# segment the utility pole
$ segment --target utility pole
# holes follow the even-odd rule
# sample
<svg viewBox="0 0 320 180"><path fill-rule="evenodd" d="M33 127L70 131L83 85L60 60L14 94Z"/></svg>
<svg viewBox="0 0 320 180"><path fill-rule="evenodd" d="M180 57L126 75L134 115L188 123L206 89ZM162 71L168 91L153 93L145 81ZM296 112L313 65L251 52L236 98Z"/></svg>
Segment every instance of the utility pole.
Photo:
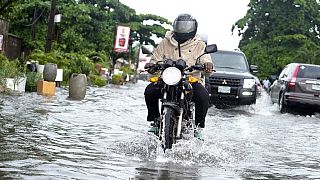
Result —
<svg viewBox="0 0 320 180"><path fill-rule="evenodd" d="M35 40L36 35L35 31L36 33L36 22L38 9L36 7L34 10L34 13L32 21L32 29L31 27L32 40Z"/></svg>
<svg viewBox="0 0 320 180"><path fill-rule="evenodd" d="M138 51L137 55L138 53L137 58L135 63L134 76L134 82L132 83L137 83L138 79L137 75L138 77L138 72L137 72L139 64L140 56L140 54L142 43L140 40L139 45Z"/></svg>
<svg viewBox="0 0 320 180"><path fill-rule="evenodd" d="M51 8L49 20L48 25L47 39L46 40L45 52L47 52L51 51L51 46L53 38L54 26L54 21L56 6L56 0L51 0Z"/></svg>

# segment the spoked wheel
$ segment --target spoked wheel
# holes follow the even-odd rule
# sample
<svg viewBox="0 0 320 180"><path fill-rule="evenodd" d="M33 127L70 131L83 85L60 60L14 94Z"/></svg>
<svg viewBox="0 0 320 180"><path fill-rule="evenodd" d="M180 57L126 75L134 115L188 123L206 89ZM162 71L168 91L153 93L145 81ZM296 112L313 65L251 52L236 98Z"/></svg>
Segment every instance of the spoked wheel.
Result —
<svg viewBox="0 0 320 180"><path fill-rule="evenodd" d="M172 109L168 107L164 108L164 116L163 114L164 122L164 132L163 144L164 152L167 149L171 149L174 141L174 113Z"/></svg>
<svg viewBox="0 0 320 180"><path fill-rule="evenodd" d="M282 93L279 101L279 107L280 113L287 113L289 110L289 108L287 104L285 104L285 100L284 93Z"/></svg>

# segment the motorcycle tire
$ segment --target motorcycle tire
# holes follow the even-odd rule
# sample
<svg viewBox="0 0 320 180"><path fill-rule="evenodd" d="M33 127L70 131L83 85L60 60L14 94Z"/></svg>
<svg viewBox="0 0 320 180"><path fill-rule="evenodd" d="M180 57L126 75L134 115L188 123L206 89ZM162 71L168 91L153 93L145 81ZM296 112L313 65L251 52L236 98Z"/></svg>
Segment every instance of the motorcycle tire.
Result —
<svg viewBox="0 0 320 180"><path fill-rule="evenodd" d="M174 113L172 108L166 107L164 110L164 124L165 122L164 131L164 141L163 145L164 151L167 149L171 149L174 141Z"/></svg>

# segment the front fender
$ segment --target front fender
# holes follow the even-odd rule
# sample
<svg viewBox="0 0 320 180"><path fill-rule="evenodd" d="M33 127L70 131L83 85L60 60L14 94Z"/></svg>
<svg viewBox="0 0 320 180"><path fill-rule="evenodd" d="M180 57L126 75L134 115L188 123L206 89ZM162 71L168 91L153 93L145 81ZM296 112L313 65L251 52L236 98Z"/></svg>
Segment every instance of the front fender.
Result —
<svg viewBox="0 0 320 180"><path fill-rule="evenodd" d="M175 115L179 115L180 113L180 108L176 103L172 102L165 102L161 105L164 107L169 107L173 109L175 114Z"/></svg>

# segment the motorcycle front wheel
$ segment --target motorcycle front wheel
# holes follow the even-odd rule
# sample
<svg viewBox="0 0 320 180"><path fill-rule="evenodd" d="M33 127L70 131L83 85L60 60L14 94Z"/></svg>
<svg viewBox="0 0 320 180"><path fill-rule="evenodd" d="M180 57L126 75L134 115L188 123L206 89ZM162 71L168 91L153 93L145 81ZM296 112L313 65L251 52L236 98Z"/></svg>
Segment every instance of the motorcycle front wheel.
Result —
<svg viewBox="0 0 320 180"><path fill-rule="evenodd" d="M164 141L163 145L164 151L167 149L171 149L174 141L174 110L169 107L165 107L164 110L163 119L164 117L164 124L165 124L163 128L164 128Z"/></svg>

